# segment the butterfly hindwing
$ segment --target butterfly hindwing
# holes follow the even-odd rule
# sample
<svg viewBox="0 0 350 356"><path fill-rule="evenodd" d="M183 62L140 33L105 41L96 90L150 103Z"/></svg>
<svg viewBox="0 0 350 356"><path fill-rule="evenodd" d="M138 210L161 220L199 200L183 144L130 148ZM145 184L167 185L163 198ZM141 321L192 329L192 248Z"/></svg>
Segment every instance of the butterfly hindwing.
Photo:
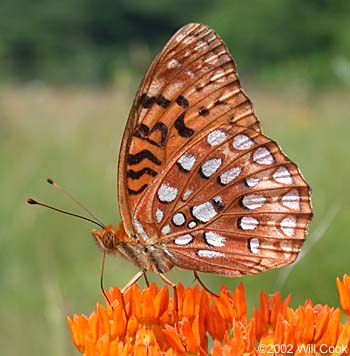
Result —
<svg viewBox="0 0 350 356"><path fill-rule="evenodd" d="M135 212L135 217L143 222L149 234L158 236L167 252L179 267L201 271L229 275L234 275L258 272L290 263L295 259L305 238L306 231L311 215L309 188L295 165L281 151L278 145L256 130L234 125L220 124L198 134L191 145L187 146L176 154L173 161L163 170L146 193ZM141 218L146 211L149 219Z"/></svg>

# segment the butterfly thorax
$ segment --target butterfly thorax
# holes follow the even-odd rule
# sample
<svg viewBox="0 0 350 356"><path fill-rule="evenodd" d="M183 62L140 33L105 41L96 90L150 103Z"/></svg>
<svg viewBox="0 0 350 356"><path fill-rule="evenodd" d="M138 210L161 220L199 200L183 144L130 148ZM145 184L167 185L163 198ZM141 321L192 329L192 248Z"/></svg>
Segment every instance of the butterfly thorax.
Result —
<svg viewBox="0 0 350 356"><path fill-rule="evenodd" d="M144 271L152 271L158 273L164 273L171 269L174 264L166 253L160 242L151 244L147 244L141 239L139 239L137 235L130 237L125 231L122 223L117 227L109 225L100 230L93 229L92 234L96 241L98 247L104 252L108 254L113 254L118 253L130 261Z"/></svg>

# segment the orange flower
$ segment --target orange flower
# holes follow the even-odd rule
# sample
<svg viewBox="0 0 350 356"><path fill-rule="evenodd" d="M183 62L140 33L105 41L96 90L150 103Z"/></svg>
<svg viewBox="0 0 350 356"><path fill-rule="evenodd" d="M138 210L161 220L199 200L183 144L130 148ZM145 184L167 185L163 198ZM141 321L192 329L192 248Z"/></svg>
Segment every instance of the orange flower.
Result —
<svg viewBox="0 0 350 356"><path fill-rule="evenodd" d="M197 286L185 289L180 283L177 287L178 297L176 310L174 301L169 296L167 287L158 288L154 283L147 288L142 290L135 284L122 296L119 289L115 288L109 291L108 296L112 304L105 307L98 303L95 311L88 317L75 315L68 319L73 341L79 351L86 356L101 355L141 356L146 355L178 356L189 355L195 356L208 355L218 356L303 355L321 355L344 356L350 354L350 317L343 325L341 321L341 310L327 305L315 305L309 300L295 309L289 308L290 296L282 300L280 291L269 297L261 292L259 307L253 310L252 317L248 319L243 283L233 293L222 287L219 297L212 295ZM342 282L337 278L337 285L342 308L349 317L350 307L350 277L345 275ZM208 342L209 336L213 341L213 347L209 351Z"/></svg>
<svg viewBox="0 0 350 356"><path fill-rule="evenodd" d="M338 277L336 280L340 302L342 308L346 315L350 317L350 276L346 274L343 277L343 281L341 281Z"/></svg>

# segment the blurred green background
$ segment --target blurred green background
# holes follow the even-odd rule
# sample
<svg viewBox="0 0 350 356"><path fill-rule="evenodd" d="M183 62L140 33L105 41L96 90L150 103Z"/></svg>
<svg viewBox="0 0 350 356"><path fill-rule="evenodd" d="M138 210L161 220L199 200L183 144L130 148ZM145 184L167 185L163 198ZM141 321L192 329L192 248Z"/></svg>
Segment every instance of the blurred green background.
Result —
<svg viewBox="0 0 350 356"><path fill-rule="evenodd" d="M5 355L76 355L65 318L74 313L90 313L97 300L102 301L99 285L100 269L100 255L90 234L91 224L28 205L24 202L29 196L78 213L80 209L45 182L46 177L52 177L93 211L106 223L118 224L119 215L115 198L116 165L121 137L136 88L152 59L176 30L187 22L203 22L214 28L226 42L237 63L243 85L253 102L266 134L277 140L291 159L296 161L313 190L314 216L301 258L293 266L239 279L232 279L202 274L203 279L211 289L217 290L222 283L233 289L244 280L249 307L257 304L260 289L269 294L280 289L285 297L292 292L294 307L309 297L313 302L339 306L334 279L349 271L350 231L349 187L350 173L350 111L350 2L346 0L217 1L151 0L143 2L134 0L44 0L38 1L2 0L0 7L0 234L1 352ZM117 257L107 259L106 286L123 286L136 272L135 267ZM190 285L194 282L190 272L175 270L168 274L173 281Z"/></svg>

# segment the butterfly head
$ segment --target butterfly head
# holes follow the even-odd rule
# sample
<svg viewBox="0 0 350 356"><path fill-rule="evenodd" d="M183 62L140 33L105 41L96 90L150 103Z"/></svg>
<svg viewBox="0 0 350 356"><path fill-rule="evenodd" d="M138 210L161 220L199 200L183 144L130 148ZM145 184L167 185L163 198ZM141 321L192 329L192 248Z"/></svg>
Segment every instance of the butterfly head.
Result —
<svg viewBox="0 0 350 356"><path fill-rule="evenodd" d="M95 229L91 232L95 239L98 247L103 251L107 253L115 253L117 250L119 244L123 239L125 235L123 224L122 223L117 227L110 225L106 226L101 230Z"/></svg>

